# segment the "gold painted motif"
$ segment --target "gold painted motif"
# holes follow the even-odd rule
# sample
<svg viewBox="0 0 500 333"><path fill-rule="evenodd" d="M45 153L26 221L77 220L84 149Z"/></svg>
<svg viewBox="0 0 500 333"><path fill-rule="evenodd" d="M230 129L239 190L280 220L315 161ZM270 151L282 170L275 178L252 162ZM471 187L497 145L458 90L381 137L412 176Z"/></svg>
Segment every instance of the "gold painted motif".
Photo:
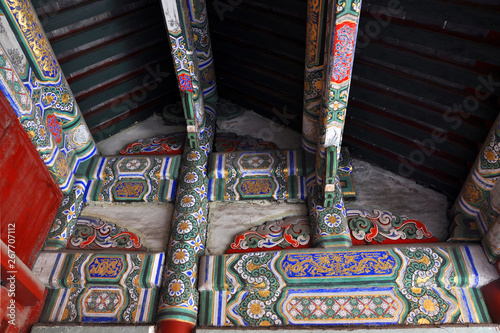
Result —
<svg viewBox="0 0 500 333"><path fill-rule="evenodd" d="M89 274L91 278L114 278L118 276L121 272L124 266L123 262L121 258L96 257L91 262L89 265Z"/></svg>
<svg viewBox="0 0 500 333"><path fill-rule="evenodd" d="M376 275L384 275L392 273L396 263L393 257L385 251L379 252L369 252L365 253L361 252L331 253L297 254L290 254L285 256L282 265L284 271L288 277L312 277L325 276L332 277L336 276L340 277L351 276Z"/></svg>
<svg viewBox="0 0 500 333"><path fill-rule="evenodd" d="M464 197L466 201L468 201L473 204L481 201L484 199L480 189L476 186L476 184L471 181L466 185Z"/></svg>
<svg viewBox="0 0 500 333"><path fill-rule="evenodd" d="M115 190L116 195L121 198L138 198L143 194L145 190L145 186L144 183L140 182L119 182L116 187Z"/></svg>
<svg viewBox="0 0 500 333"><path fill-rule="evenodd" d="M28 0L7 0L8 8L11 14L14 18L18 28L22 33L25 42L33 58L39 67L44 78L49 79L57 79L59 75L57 61L53 53L49 42L45 35L31 4Z"/></svg>
<svg viewBox="0 0 500 333"><path fill-rule="evenodd" d="M322 0L308 0L307 17L307 30L306 53L306 62L310 64L318 64L320 56L319 58L320 53L319 46L321 23L321 16Z"/></svg>
<svg viewBox="0 0 500 333"><path fill-rule="evenodd" d="M68 168L68 164L66 159L65 156L61 155L56 160L56 165L57 177L64 179L68 176L69 171Z"/></svg>
<svg viewBox="0 0 500 333"><path fill-rule="evenodd" d="M242 181L240 188L241 188L243 195L255 196L266 195L270 195L272 191L272 184L271 180L267 179L247 179Z"/></svg>

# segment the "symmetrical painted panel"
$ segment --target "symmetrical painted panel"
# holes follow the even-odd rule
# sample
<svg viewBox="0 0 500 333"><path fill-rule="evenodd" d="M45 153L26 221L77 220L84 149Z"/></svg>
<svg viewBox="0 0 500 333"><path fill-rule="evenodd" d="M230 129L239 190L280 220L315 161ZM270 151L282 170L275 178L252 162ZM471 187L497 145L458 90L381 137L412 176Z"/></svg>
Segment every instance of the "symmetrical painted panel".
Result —
<svg viewBox="0 0 500 333"><path fill-rule="evenodd" d="M104 284L115 284L127 287L156 288L160 286L164 255L163 253L153 253L149 254L141 253L133 253L114 254L97 252L95 253L88 252L82 253L68 252L64 253L42 252L37 260L33 269L34 272L44 272L37 274L41 281L49 288L57 289L60 288L83 287Z"/></svg>
<svg viewBox="0 0 500 333"><path fill-rule="evenodd" d="M40 321L49 322L79 323L83 322L94 323L143 323L152 322L155 310L156 299L161 281L164 253L138 254L62 253L45 252L40 255L33 270L49 289L43 312Z"/></svg>
<svg viewBox="0 0 500 333"><path fill-rule="evenodd" d="M1 2L0 21L0 88L9 101L23 127L52 175L63 192L68 195L72 190L76 171L79 165L97 153L96 147L76 103L68 85L61 72L59 65L32 6L28 0L6 0Z"/></svg>
<svg viewBox="0 0 500 333"><path fill-rule="evenodd" d="M305 182L302 172L302 159L300 151L290 150L277 150L273 151L252 151L221 153L212 153L210 157L209 182L209 201L228 201L250 199L305 199L306 195Z"/></svg>
<svg viewBox="0 0 500 333"><path fill-rule="evenodd" d="M452 246L410 247L375 249L359 247L347 250L294 250L283 252L265 252L203 257L201 262L200 291L200 325L235 326L371 324L477 323L490 321L479 288L499 276L488 263L480 247L475 246Z"/></svg>
<svg viewBox="0 0 500 333"><path fill-rule="evenodd" d="M86 201L101 201L124 202L138 201L157 202L169 202L174 200L175 194L175 188L181 156L107 156L93 159L86 172L89 179L89 183L87 188L85 197Z"/></svg>
<svg viewBox="0 0 500 333"><path fill-rule="evenodd" d="M158 293L158 289L130 288L125 288L121 286L107 285L101 285L82 288L53 289L49 290L45 307L40 318L40 322L61 323L126 323L131 324L152 323L154 318L155 306Z"/></svg>

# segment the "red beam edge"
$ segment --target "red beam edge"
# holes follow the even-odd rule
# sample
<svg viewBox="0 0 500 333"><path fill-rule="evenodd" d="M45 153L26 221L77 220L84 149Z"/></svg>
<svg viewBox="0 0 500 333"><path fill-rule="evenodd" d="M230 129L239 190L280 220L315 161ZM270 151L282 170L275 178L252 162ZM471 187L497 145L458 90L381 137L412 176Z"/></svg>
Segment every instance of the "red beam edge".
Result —
<svg viewBox="0 0 500 333"><path fill-rule="evenodd" d="M15 300L24 306L34 306L42 299L45 291L45 288L43 284L23 262L17 257L13 251L9 251L8 246L1 240L1 269L2 281L7 281L8 289L13 291L15 294Z"/></svg>
<svg viewBox="0 0 500 333"><path fill-rule="evenodd" d="M194 328L194 324L186 322L175 320L165 320L157 323L157 333L190 333L192 332Z"/></svg>
<svg viewBox="0 0 500 333"><path fill-rule="evenodd" d="M500 278L486 285L481 288L484 300L491 318L494 323L500 324Z"/></svg>

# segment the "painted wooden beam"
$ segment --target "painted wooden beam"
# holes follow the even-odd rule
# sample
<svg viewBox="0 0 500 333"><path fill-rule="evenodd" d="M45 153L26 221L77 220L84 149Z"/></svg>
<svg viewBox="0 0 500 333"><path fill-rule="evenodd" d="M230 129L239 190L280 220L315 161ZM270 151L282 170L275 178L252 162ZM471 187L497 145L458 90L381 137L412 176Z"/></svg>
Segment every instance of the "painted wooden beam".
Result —
<svg viewBox="0 0 500 333"><path fill-rule="evenodd" d="M205 119L205 113L202 87L200 81L200 71L192 27L189 15L190 12L187 0L162 0L162 3L166 25L169 34L170 44L174 65L176 72L187 125L188 139L191 148L196 148L200 147L201 135L203 131Z"/></svg>

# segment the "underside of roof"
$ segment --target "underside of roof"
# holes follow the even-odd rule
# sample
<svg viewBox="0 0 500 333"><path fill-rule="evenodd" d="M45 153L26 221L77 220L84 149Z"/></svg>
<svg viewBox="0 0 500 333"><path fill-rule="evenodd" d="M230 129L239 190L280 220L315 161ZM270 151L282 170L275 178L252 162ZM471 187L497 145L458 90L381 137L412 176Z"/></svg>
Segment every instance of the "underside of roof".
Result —
<svg viewBox="0 0 500 333"><path fill-rule="evenodd" d="M498 99L500 95L500 0L460 1L363 0L362 10L343 142L354 154L433 187L453 197L457 194L499 110ZM43 0L32 0L86 120L96 140L101 140L180 100L159 0L66 0L48 3ZM217 0L207 3L219 96L282 123L296 131L301 132L307 1L303 0L243 0L231 1Z"/></svg>

